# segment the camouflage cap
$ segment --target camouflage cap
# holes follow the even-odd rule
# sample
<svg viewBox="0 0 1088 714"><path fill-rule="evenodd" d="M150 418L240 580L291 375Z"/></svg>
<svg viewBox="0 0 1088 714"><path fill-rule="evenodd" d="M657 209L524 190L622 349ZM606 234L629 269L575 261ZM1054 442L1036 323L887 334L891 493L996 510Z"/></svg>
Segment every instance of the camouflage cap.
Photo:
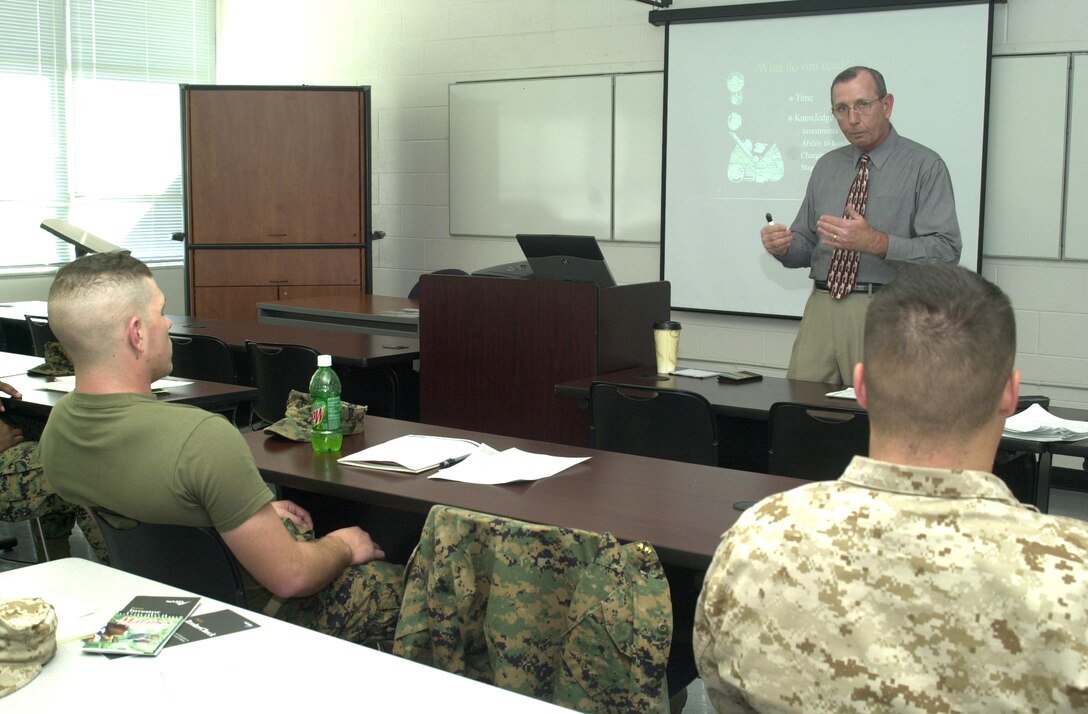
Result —
<svg viewBox="0 0 1088 714"><path fill-rule="evenodd" d="M36 677L44 666L55 655L57 644L56 637L57 619L53 606L38 598L8 600L0 602L0 698L19 689Z"/></svg>
<svg viewBox="0 0 1088 714"><path fill-rule="evenodd" d="M292 390L288 396L285 417L264 429L266 434L276 434L295 441L308 442L311 438L311 398L308 393ZM341 432L346 435L361 433L363 429L363 422L367 406L341 401Z"/></svg>
<svg viewBox="0 0 1088 714"><path fill-rule="evenodd" d="M73 363L60 343L56 341L50 341L45 344L45 362L28 370L29 374L48 376L69 376L74 374Z"/></svg>

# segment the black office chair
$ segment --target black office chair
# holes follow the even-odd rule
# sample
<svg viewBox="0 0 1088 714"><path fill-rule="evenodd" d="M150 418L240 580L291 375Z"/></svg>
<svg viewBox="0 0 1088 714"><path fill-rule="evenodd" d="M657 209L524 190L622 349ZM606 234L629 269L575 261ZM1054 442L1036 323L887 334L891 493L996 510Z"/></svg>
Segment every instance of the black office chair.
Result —
<svg viewBox="0 0 1088 714"><path fill-rule="evenodd" d="M605 382L593 382L590 388L591 430L592 446L598 449L707 465L718 465L718 443L717 424L708 401L701 395L680 390L659 390L631 387Z"/></svg>
<svg viewBox="0 0 1088 714"><path fill-rule="evenodd" d="M467 275L468 273L459 269L440 269L429 274L442 275ZM419 299L420 295L420 283L417 279L416 283L410 291L408 295L408 299Z"/></svg>
<svg viewBox="0 0 1088 714"><path fill-rule="evenodd" d="M228 384L238 384L239 380L233 356L228 345L220 339L213 336L203 335L182 335L170 333L173 348L172 359L173 365L172 376ZM232 408L218 412L237 426L248 420L249 406L245 405L239 415L239 404Z"/></svg>
<svg viewBox="0 0 1088 714"><path fill-rule="evenodd" d="M770 447L769 462L769 473L811 480L831 480L839 478L854 455L868 456L869 428L868 414L864 410L848 408L818 407L794 403L780 402L772 405L769 414Z"/></svg>
<svg viewBox="0 0 1088 714"><path fill-rule="evenodd" d="M238 606L246 606L245 587L240 567L215 528L143 523L123 516L101 507L91 507L91 511L100 528L109 554L112 567Z"/></svg>
<svg viewBox="0 0 1088 714"><path fill-rule="evenodd" d="M253 384L258 390L258 394L252 405L251 428L276 422L285 416L288 393L293 389L308 393L310 380L316 368L318 351L306 346L245 341Z"/></svg>
<svg viewBox="0 0 1088 714"><path fill-rule="evenodd" d="M357 404L366 405L368 415L411 420L411 415L401 406L401 386L397 373L390 367L368 367L359 369L349 369L342 376L342 399Z"/></svg>
<svg viewBox="0 0 1088 714"><path fill-rule="evenodd" d="M178 377L230 384L238 384L238 376L233 357L228 345L221 339L206 335L190 335L169 334L173 347L173 375Z"/></svg>
<svg viewBox="0 0 1088 714"><path fill-rule="evenodd" d="M1043 513L1048 512L1050 472L1052 468L1052 452L1042 442L1022 441L1023 449L997 448L992 472L1005 482L1016 498L1022 502L1036 505ZM1046 410L1050 407L1050 398L1044 395L1028 395L1020 394L1015 411L1018 413L1037 403Z"/></svg>
<svg viewBox="0 0 1088 714"><path fill-rule="evenodd" d="M49 325L47 316L38 316L26 315L25 318L30 333L35 357L36 356L45 358L45 343L58 341Z"/></svg>

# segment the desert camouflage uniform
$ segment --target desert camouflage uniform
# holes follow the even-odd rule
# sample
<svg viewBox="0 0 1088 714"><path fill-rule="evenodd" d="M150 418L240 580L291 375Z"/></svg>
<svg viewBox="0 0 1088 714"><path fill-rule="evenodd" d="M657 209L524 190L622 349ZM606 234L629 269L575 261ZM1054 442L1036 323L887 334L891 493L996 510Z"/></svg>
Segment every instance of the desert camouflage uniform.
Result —
<svg viewBox="0 0 1088 714"><path fill-rule="evenodd" d="M54 607L39 598L22 598L0 601L0 697L4 697L25 685L36 677L55 654L57 646L56 632L58 622Z"/></svg>
<svg viewBox="0 0 1088 714"><path fill-rule="evenodd" d="M664 677L672 636L672 612L668 585L653 548L644 542L621 545L610 535L529 524L437 505L431 510L418 547L409 564L394 654L583 712L621 712L625 714L658 710L664 699Z"/></svg>
<svg viewBox="0 0 1088 714"><path fill-rule="evenodd" d="M77 523L100 559L107 563L105 546L96 524L84 509L61 499L53 490L44 476L36 439L40 434L42 425L35 421L6 416L6 420L23 430L25 440L0 452L0 520L13 523L39 518L50 558L66 557L70 555L69 537L73 527Z"/></svg>
<svg viewBox="0 0 1088 714"><path fill-rule="evenodd" d="M1001 480L984 472L901 467L856 456L839 481L815 483L768 498L745 513L723 539L710 568L697 607L694 640L696 660L713 705L721 712L1066 712L1088 710L1088 523L1039 514L1033 507L1018 503Z"/></svg>
<svg viewBox="0 0 1088 714"><path fill-rule="evenodd" d="M321 591L311 596L274 601L273 607L264 610L278 619L326 634L386 651L391 650L399 613L403 583L404 566L383 561L373 561L367 564L346 567L340 575ZM296 540L309 541L315 539L312 529L300 530L290 519L283 519L284 525Z"/></svg>

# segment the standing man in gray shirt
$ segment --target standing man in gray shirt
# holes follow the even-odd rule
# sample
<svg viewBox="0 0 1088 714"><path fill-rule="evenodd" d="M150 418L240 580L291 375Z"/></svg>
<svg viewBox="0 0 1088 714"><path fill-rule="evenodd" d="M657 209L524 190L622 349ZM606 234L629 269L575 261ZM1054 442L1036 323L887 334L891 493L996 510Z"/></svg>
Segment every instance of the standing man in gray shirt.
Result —
<svg viewBox="0 0 1088 714"><path fill-rule="evenodd" d="M770 223L760 231L764 248L787 268L807 267L815 287L808 300L790 359L787 378L852 385L854 365L862 360L862 339L865 315L872 294L910 263L957 263L960 257L961 241L951 181L946 165L937 153L897 134L890 122L894 99L887 91L883 76L873 68L854 66L840 72L831 85L832 111L849 145L832 150L819 159L810 178L802 205L792 226Z"/></svg>

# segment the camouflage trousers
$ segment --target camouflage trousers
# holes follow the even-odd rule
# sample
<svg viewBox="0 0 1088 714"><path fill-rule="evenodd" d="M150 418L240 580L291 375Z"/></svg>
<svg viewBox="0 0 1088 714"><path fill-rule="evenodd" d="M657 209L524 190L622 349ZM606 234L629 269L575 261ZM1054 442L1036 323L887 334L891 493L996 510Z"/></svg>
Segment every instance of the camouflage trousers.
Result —
<svg viewBox="0 0 1088 714"><path fill-rule="evenodd" d="M274 615L278 619L339 638L385 651L391 651L402 599L404 566L382 561L373 561L365 564L348 567L322 591L307 597L278 600L279 606ZM284 519L284 524L296 540L314 540L313 530L300 530L289 519Z"/></svg>
<svg viewBox="0 0 1088 714"><path fill-rule="evenodd" d="M107 552L100 531L87 511L81 507L63 500L52 489L44 475L40 459L37 441L24 441L0 452L0 520L13 523L39 518L50 559L70 556L69 536L73 527L77 523L100 560L108 562Z"/></svg>

